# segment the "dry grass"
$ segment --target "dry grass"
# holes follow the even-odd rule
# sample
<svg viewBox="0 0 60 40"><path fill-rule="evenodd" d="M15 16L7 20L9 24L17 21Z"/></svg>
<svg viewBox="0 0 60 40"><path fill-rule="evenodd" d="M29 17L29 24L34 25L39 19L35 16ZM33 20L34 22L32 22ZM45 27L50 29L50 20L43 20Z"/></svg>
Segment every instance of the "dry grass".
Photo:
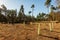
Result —
<svg viewBox="0 0 60 40"><path fill-rule="evenodd" d="M35 24L29 25L31 24L25 24L25 27L24 24L13 24L15 25L9 24L0 24L0 40L60 40L60 23L54 23L54 27L52 33L49 29L49 27L48 23L41 23L41 29L40 33L42 34L38 35L37 32L37 25Z"/></svg>

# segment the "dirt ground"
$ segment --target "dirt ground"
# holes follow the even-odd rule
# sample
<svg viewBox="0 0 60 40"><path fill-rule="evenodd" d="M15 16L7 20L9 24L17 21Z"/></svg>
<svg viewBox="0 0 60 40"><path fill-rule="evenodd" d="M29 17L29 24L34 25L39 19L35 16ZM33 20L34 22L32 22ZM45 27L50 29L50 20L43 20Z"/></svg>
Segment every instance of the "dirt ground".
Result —
<svg viewBox="0 0 60 40"><path fill-rule="evenodd" d="M60 40L60 23L54 23L53 28L53 30L51 32L49 29L49 23L41 23L40 30L41 28L40 33L40 35L38 35L37 29L38 31L37 27L38 29L38 25L34 24L30 25L32 24L24 24L26 25L22 24L12 24L14 25L10 24L0 24L0 40Z"/></svg>

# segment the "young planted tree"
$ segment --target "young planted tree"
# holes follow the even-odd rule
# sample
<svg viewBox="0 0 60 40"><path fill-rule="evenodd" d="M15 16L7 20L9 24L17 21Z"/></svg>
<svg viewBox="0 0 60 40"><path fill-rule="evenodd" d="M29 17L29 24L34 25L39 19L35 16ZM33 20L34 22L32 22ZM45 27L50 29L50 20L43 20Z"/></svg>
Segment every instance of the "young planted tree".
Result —
<svg viewBox="0 0 60 40"><path fill-rule="evenodd" d="M11 14L11 18L12 24L16 22L17 11L15 10L10 10L12 11Z"/></svg>
<svg viewBox="0 0 60 40"><path fill-rule="evenodd" d="M8 15L7 13L7 15L8 23L12 23L12 24L16 22L17 11L15 10L7 10Z"/></svg>
<svg viewBox="0 0 60 40"><path fill-rule="evenodd" d="M7 9L5 5L3 5L5 4L1 5L3 13L4 11L5 13L5 17L7 14Z"/></svg>
<svg viewBox="0 0 60 40"><path fill-rule="evenodd" d="M52 4L51 7L51 13L53 14L52 17L53 17L52 21L56 20L55 19L55 15L54 10L56 10L56 9Z"/></svg>
<svg viewBox="0 0 60 40"><path fill-rule="evenodd" d="M39 15L37 15L37 19L40 21L44 21L45 19L45 15L47 14L43 13L39 13Z"/></svg>
<svg viewBox="0 0 60 40"><path fill-rule="evenodd" d="M31 7L32 9L32 16L33 18L33 13L35 5L33 3Z"/></svg>
<svg viewBox="0 0 60 40"><path fill-rule="evenodd" d="M7 22L6 13L7 13L7 9L5 5L4 4L0 6L2 7L0 11L1 11L1 20L4 22ZM5 15L2 14L4 12Z"/></svg>
<svg viewBox="0 0 60 40"><path fill-rule="evenodd" d="M30 15L27 15L27 22L30 22L31 20L31 14L30 16L31 12L30 10L28 13Z"/></svg>
<svg viewBox="0 0 60 40"><path fill-rule="evenodd" d="M51 0L46 0L45 5L48 9L48 14L49 12L49 7L51 4ZM49 21L49 18L48 19Z"/></svg>
<svg viewBox="0 0 60 40"><path fill-rule="evenodd" d="M32 21L34 21L34 17L33 14L35 6L33 3L31 7L32 8L32 12L31 10L32 16Z"/></svg>
<svg viewBox="0 0 60 40"><path fill-rule="evenodd" d="M19 11L18 18L19 18L19 22L24 22L26 20L24 12L24 6L22 4L21 7Z"/></svg>
<svg viewBox="0 0 60 40"><path fill-rule="evenodd" d="M30 16L31 12L31 11L28 12Z"/></svg>
<svg viewBox="0 0 60 40"><path fill-rule="evenodd" d="M51 0L46 0L45 4L48 8L50 6L51 2Z"/></svg>

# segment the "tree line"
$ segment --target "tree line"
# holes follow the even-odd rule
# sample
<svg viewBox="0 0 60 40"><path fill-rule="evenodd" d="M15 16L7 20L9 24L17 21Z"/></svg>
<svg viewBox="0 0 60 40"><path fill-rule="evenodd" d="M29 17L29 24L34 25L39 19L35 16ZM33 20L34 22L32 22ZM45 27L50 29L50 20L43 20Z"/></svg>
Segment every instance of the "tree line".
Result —
<svg viewBox="0 0 60 40"><path fill-rule="evenodd" d="M47 16L46 18L47 14L43 13L39 13L36 18L35 16L34 18L33 14L34 8L35 7L34 4L31 6L32 9L33 10L28 12L29 15L26 15L24 12L24 6L22 4L19 11L18 14L16 8L14 11L13 9L11 10L7 9L5 5L1 5L2 8L0 8L0 22L3 23L18 23L29 22L40 21L47 20ZM30 15L31 13L32 15L33 16Z"/></svg>
<svg viewBox="0 0 60 40"><path fill-rule="evenodd" d="M11 24L16 23L20 23L27 22L25 23L30 22L43 21L53 21L57 20L60 21L59 17L58 20L56 16L60 17L58 15L60 14L57 15L54 11L54 10L58 10L60 7L60 6L56 7L55 7L52 5L50 6L51 1L52 0L46 0L45 5L45 7L46 5L48 9L49 5L51 10L51 12L47 14L43 12L38 14L37 17L33 16L33 14L35 13L33 13L35 6L36 5L32 4L31 9L33 10L28 12L29 15L26 15L24 12L24 6L22 4L18 13L16 8L15 10L13 9L11 10L7 9L5 5L1 5L2 8L0 8L0 22L3 23L13 23ZM32 16L30 15L31 13L32 15ZM56 14L56 15L55 16L55 14Z"/></svg>

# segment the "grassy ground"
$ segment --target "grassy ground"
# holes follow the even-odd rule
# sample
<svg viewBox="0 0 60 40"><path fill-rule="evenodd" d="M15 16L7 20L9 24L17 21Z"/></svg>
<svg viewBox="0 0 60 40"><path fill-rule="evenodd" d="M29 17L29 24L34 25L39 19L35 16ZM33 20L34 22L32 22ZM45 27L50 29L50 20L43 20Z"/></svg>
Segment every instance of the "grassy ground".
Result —
<svg viewBox="0 0 60 40"><path fill-rule="evenodd" d="M35 24L29 25L31 24L24 24L26 25L22 24L13 24L15 25L9 24L0 24L0 40L60 40L59 37L60 39L60 23L54 23L53 31L50 31L49 28L49 24L47 23L41 23L41 27L39 28L41 28L40 35L38 35L37 31L37 27L39 27Z"/></svg>

